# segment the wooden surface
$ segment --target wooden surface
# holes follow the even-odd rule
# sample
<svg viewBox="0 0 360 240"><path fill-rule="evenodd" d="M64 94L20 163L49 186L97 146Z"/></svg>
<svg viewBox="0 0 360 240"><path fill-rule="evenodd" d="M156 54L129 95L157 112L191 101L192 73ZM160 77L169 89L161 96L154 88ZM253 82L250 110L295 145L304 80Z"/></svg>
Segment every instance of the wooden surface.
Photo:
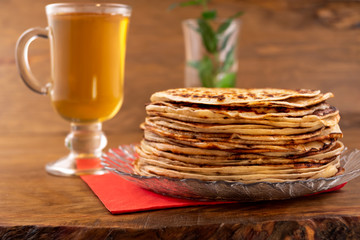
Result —
<svg viewBox="0 0 360 240"><path fill-rule="evenodd" d="M36 26L46 26L44 6L52 1L1 0L0 5L0 73L2 85L0 99L0 238L9 239L190 239L360 239L360 179L356 179L337 192L292 200L257 203L246 203L152 211L114 216L107 211L83 181L77 178L61 178L47 175L44 170L44 164L67 154L63 142L70 125L56 115L51 107L48 97L38 95L27 89L18 76L14 58L14 46L19 35L28 28ZM360 148L360 30L358 22L359 2L313 1L257 0L235 1L226 0L213 2L222 15L230 15L238 10L245 10L238 54L239 60L238 87L272 87L321 89L335 94L332 104L338 107L342 114L341 125L345 135L344 142L349 148ZM139 141L142 134L138 127L144 118L144 107L152 93L158 90L183 86L184 50L180 24L183 19L198 15L197 9L178 9L170 12L166 9L173 1L123 0L133 6L128 43L126 69L125 99L123 107L117 116L104 124L110 147ZM48 44L44 39L31 46L31 64L36 75L45 82L49 77L49 54Z"/></svg>

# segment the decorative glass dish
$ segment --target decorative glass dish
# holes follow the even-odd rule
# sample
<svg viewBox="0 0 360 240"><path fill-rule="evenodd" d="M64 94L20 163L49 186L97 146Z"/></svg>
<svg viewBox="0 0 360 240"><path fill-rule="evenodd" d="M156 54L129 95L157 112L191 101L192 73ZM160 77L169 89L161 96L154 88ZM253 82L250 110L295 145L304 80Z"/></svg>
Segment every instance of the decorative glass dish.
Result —
<svg viewBox="0 0 360 240"><path fill-rule="evenodd" d="M137 158L137 154L135 150L135 145L124 145L111 149L101 157L102 164L107 170L112 172L129 181L133 182L141 187L163 195L194 200L215 201L228 201L251 202L269 200L277 200L295 198L334 189L341 188L346 183L360 175L360 150L345 150L341 156L341 166L345 168L345 172L343 174L329 178L324 178L304 180L292 181L278 183L262 182L246 184L240 182L220 181L204 181L196 179L181 179L165 177L143 176L135 174L133 170L133 161Z"/></svg>

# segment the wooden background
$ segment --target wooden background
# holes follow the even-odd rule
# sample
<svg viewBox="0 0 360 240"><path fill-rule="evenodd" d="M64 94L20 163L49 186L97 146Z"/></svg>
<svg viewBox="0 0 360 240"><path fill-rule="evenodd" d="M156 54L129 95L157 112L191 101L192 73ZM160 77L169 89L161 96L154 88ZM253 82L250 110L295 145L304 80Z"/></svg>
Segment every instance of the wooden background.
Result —
<svg viewBox="0 0 360 240"><path fill-rule="evenodd" d="M267 239L344 239L360 239L360 179L353 180L339 192L291 200L259 203L236 204L151 211L114 216L110 214L82 180L78 178L60 178L48 175L43 168L45 164L67 154L67 149L62 145L70 124L63 120L53 111L48 96L40 96L30 91L22 82L17 72L14 55L16 41L23 31L32 27L46 27L45 5L55 1L0 0L0 230L0 239L70 239L111 238L133 239L140 236L144 239L206 239ZM342 116L341 125L345 135L343 142L350 148L360 148L360 1L306 0L214 0L212 6L218 8L221 16L228 16L239 10L245 11L239 44L239 60L238 87L250 88L259 87L302 88L320 89L324 92L331 91L336 95L331 103L339 108ZM198 16L200 10L195 8L179 9L170 12L166 9L174 0L123 0L133 8L128 38L125 84L125 99L123 107L117 116L103 125L109 140L108 147L115 147L120 144L139 142L142 136L139 125L145 118L144 107L153 92L169 88L182 87L184 72L184 49L181 23L184 19ZM39 40L32 45L30 51L31 65L37 77L45 83L49 78L49 43L45 40Z"/></svg>
<svg viewBox="0 0 360 240"><path fill-rule="evenodd" d="M239 10L244 10L243 21L238 50L239 66L237 86L247 88L262 87L303 88L319 89L333 92L336 96L331 102L339 108L343 116L343 125L347 126L346 115L360 115L360 2L313 0L276 0L272 1L264 0L224 1L214 0L210 6L218 9L221 16L228 16ZM125 0L121 3L130 4L133 8L128 38L125 79L125 98L123 107L117 116L104 124L105 131L110 135L138 131L138 126L144 118L144 106L153 92L167 88L183 87L184 73L184 48L181 21L199 15L200 9L193 7L168 10L173 0ZM0 74L1 78L0 101L1 113L0 130L2 135L15 133L22 134L48 135L59 133L67 134L69 128L68 123L62 119L53 111L48 97L38 95L30 91L22 82L17 72L14 56L15 43L22 32L29 28L38 26L45 27L47 23L44 9L45 5L56 1L0 0L0 29L1 33L0 58ZM39 40L30 47L30 59L33 70L38 78L45 82L49 80L49 49L47 40ZM110 143L113 147L119 143ZM360 122L359 118L354 117L356 121Z"/></svg>

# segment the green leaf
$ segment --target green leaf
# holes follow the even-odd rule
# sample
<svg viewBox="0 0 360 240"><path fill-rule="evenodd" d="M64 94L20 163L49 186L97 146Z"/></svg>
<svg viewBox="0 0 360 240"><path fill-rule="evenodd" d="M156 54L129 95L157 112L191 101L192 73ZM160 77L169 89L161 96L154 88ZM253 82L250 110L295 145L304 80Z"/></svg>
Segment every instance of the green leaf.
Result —
<svg viewBox="0 0 360 240"><path fill-rule="evenodd" d="M208 11L204 11L202 14L202 18L206 20L212 20L216 19L217 15L217 14L216 10L210 10Z"/></svg>
<svg viewBox="0 0 360 240"><path fill-rule="evenodd" d="M211 60L208 56L204 56L201 60L197 61L189 61L187 64L192 67L198 70L198 76L201 82L203 87L213 87L215 86L214 79L213 68L213 64Z"/></svg>
<svg viewBox="0 0 360 240"><path fill-rule="evenodd" d="M215 53L217 50L217 45L218 41L217 36L209 24L206 20L200 18L200 19L197 20L198 24L198 31L201 35L203 44L204 45L206 50L210 53Z"/></svg>
<svg viewBox="0 0 360 240"><path fill-rule="evenodd" d="M234 53L235 47L233 46L227 53L225 59L225 60L222 67L221 72L225 72L229 71L232 66L234 63Z"/></svg>
<svg viewBox="0 0 360 240"><path fill-rule="evenodd" d="M215 86L219 88L230 88L235 87L236 83L236 74L233 72L231 72L226 74L218 81L217 81Z"/></svg>
<svg viewBox="0 0 360 240"><path fill-rule="evenodd" d="M230 26L232 19L233 18L230 18L228 19L220 25L217 31L218 36L219 35L225 32L228 27Z"/></svg>
<svg viewBox="0 0 360 240"><path fill-rule="evenodd" d="M244 12L240 11L238 12L229 18L224 21L219 27L217 31L218 36L219 35L225 32L227 28L231 25L231 23L234 19L239 17L240 16L244 14L242 13Z"/></svg>
<svg viewBox="0 0 360 240"><path fill-rule="evenodd" d="M187 64L187 65L192 67L198 70L200 69L201 65L200 61L189 61Z"/></svg>
<svg viewBox="0 0 360 240"><path fill-rule="evenodd" d="M236 13L230 18L234 19L239 17L243 15L245 13L242 11L240 11Z"/></svg>
<svg viewBox="0 0 360 240"><path fill-rule="evenodd" d="M221 44L220 51L224 50L226 48L227 44L228 41L232 34L233 33L230 33L224 37L222 43Z"/></svg>
<svg viewBox="0 0 360 240"><path fill-rule="evenodd" d="M199 77L201 80L203 88L204 87L214 87L214 82L213 69L213 65L211 60L208 56L204 56L202 60L200 62Z"/></svg>

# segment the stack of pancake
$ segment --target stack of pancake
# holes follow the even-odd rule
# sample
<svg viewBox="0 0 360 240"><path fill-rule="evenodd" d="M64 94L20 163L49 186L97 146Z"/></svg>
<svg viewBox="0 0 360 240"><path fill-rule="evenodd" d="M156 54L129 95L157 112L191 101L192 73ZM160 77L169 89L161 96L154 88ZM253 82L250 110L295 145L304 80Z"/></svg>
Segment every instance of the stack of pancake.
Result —
<svg viewBox="0 0 360 240"><path fill-rule="evenodd" d="M144 137L137 149L138 157L134 164L136 172L141 175L152 176L163 176L184 179L197 179L210 181L221 180L248 183L265 181L270 182L281 182L334 176L344 171L340 166L340 154L345 146L337 140L343 136L338 124L340 118L338 110L325 101L333 96L333 93L322 93L318 90L252 89L179 88L155 93L151 97L151 103L146 106L147 117L142 126L144 130Z"/></svg>

